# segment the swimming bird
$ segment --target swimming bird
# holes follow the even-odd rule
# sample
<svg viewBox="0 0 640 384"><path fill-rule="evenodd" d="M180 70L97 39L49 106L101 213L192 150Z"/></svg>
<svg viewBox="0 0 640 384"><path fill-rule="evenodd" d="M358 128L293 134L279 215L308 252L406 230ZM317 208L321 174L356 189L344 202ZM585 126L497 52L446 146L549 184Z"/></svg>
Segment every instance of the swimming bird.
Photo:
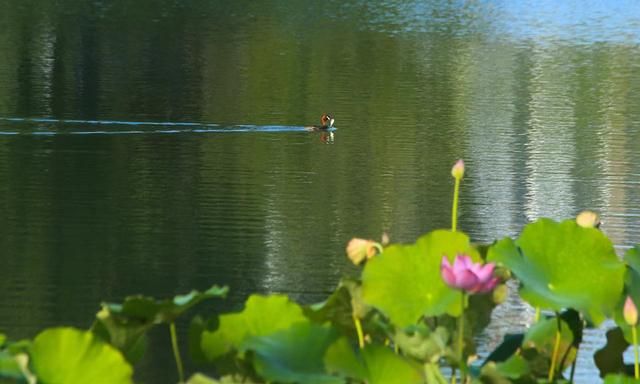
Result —
<svg viewBox="0 0 640 384"><path fill-rule="evenodd" d="M321 125L319 126L315 125L306 127L304 128L310 131L317 131L326 130L333 127L334 122L334 118L330 115L326 113L323 113L320 119Z"/></svg>

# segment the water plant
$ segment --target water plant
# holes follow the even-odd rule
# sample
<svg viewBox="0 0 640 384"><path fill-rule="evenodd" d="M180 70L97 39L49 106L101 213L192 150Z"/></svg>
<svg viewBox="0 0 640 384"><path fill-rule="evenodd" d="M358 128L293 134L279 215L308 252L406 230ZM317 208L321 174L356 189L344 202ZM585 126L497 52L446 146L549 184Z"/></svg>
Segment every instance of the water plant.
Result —
<svg viewBox="0 0 640 384"><path fill-rule="evenodd" d="M344 277L322 303L300 304L281 294L250 295L240 311L194 316L189 331L189 357L215 377L196 372L185 376L175 324L203 301L225 298L228 288L216 286L163 300L137 295L124 298L122 303L103 303L92 326L87 330L65 327L45 329L32 340L14 341L0 333L0 383L133 383L133 370L145 354L148 331L157 326L167 326L176 363L176 381L194 384L236 383L361 383L376 384L437 383L530 383L573 382L584 330L616 323L607 332L607 342L593 356L605 384L640 383L638 363L638 317L636 304L640 298L640 246L631 248L620 258L606 234L599 229L599 218L593 211L559 222L544 217L526 225L517 238L502 238L491 244L473 244L468 235L458 229L457 221L460 184L465 171L462 160L450 170L454 180L451 228L433 230L407 245L355 238L346 245L347 256L358 268L356 276ZM540 317L530 317L520 333L510 334L490 353L477 357L476 341L490 323L492 311L509 295L539 309ZM626 364L622 356L630 346L634 352L634 364Z"/></svg>

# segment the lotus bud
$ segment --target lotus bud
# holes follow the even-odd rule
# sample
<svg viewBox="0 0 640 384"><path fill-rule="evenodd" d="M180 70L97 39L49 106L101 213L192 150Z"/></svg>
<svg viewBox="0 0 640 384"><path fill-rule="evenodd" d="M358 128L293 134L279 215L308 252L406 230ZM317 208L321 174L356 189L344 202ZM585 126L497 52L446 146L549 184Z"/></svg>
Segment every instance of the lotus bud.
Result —
<svg viewBox="0 0 640 384"><path fill-rule="evenodd" d="M600 220L598 214L594 212L589 210L581 211L576 218L576 223L580 226L586 228L599 228L600 224Z"/></svg>
<svg viewBox="0 0 640 384"><path fill-rule="evenodd" d="M348 257L355 265L359 265L363 261L366 259L369 259L376 255L383 248L380 244L372 240L369 240L358 238L351 239L346 248L346 252Z"/></svg>
<svg viewBox="0 0 640 384"><path fill-rule="evenodd" d="M502 304L507 299L508 295L508 288L506 284L499 284L501 285L497 285L495 289L493 290L492 297L495 304Z"/></svg>
<svg viewBox="0 0 640 384"><path fill-rule="evenodd" d="M456 162L451 171L452 176L456 179L462 179L464 175L465 169L464 163L462 159L461 159Z"/></svg>
<svg viewBox="0 0 640 384"><path fill-rule="evenodd" d="M383 232L381 238L381 245L386 246L390 243L390 238L387 232Z"/></svg>
<svg viewBox="0 0 640 384"><path fill-rule="evenodd" d="M624 306L623 313L624 319L627 324L631 326L636 326L638 321L638 311L636 306L631 298L632 297L627 296Z"/></svg>

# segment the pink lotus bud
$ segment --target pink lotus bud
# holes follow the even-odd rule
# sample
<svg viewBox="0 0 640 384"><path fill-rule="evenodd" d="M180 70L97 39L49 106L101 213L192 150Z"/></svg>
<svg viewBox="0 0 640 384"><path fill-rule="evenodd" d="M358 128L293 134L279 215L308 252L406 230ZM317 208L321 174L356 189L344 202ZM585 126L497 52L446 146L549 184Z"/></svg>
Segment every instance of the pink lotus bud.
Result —
<svg viewBox="0 0 640 384"><path fill-rule="evenodd" d="M363 260L371 258L376 255L381 248L380 244L379 244L372 240L369 240L358 238L351 239L346 248L346 252L349 259L356 265L360 264Z"/></svg>
<svg viewBox="0 0 640 384"><path fill-rule="evenodd" d="M498 284L498 278L493 276L493 272L495 265L494 263L481 264L472 262L468 255L457 255L452 266L446 256L443 256L441 263L441 275L446 284L452 288L462 290L470 294L483 293L491 291Z"/></svg>
<svg viewBox="0 0 640 384"><path fill-rule="evenodd" d="M638 321L638 311L636 306L631 298L632 297L627 296L624 306L623 313L624 319L627 324L631 326L636 326Z"/></svg>
<svg viewBox="0 0 640 384"><path fill-rule="evenodd" d="M464 175L465 168L464 163L462 159L459 159L452 168L451 172L452 176L456 179L462 179Z"/></svg>
<svg viewBox="0 0 640 384"><path fill-rule="evenodd" d="M600 225L600 220L598 214L592 211L586 210L581 212L580 212L576 218L576 223L580 226L586 228L598 228Z"/></svg>

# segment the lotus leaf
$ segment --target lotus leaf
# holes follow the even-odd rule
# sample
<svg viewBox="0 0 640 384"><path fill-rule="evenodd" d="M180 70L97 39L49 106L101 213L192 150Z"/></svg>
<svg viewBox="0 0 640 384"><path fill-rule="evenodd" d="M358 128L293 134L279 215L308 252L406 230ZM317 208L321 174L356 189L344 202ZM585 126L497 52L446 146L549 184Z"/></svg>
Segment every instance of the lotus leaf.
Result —
<svg viewBox="0 0 640 384"><path fill-rule="evenodd" d="M307 317L313 321L319 323L330 322L334 326L347 334L352 334L355 338L356 332L353 319L355 303L353 302L359 299L353 295L358 295L360 288L355 281L343 280L334 292L323 302L304 307L304 312Z"/></svg>
<svg viewBox="0 0 640 384"><path fill-rule="evenodd" d="M606 336L607 342L605 346L594 353L594 361L600 372L601 377L611 373L624 373L633 374L633 365L625 364L623 356L624 353L630 345L625 339L623 332L620 328L615 328L607 331Z"/></svg>
<svg viewBox="0 0 640 384"><path fill-rule="evenodd" d="M337 332L332 328L308 322L304 322L293 325L287 329L265 336L257 336L246 339L242 344L241 349L246 352L251 350L253 365L258 374L269 382L322 384L343 383L344 379L325 373L323 359L328 348L338 337Z"/></svg>
<svg viewBox="0 0 640 384"><path fill-rule="evenodd" d="M123 304L103 303L103 309L107 309L110 314L115 315L121 318L134 319L141 322L162 323L168 324L174 322L177 317L195 305L204 300L211 298L224 298L228 292L228 287L221 287L215 285L202 292L195 290L183 295L176 295L174 298L165 300L157 300L153 298L139 295L126 297Z"/></svg>
<svg viewBox="0 0 640 384"><path fill-rule="evenodd" d="M630 296L637 308L640 308L640 245L636 245L635 247L630 249L625 253L624 260L627 265L625 279L625 286L626 294ZM623 310L626 297L624 295L619 298L614 315L614 319L616 323L623 331L625 339L630 343L632 343L632 328L625 320L623 314ZM640 325L636 325L636 330L640 333Z"/></svg>
<svg viewBox="0 0 640 384"><path fill-rule="evenodd" d="M549 219L541 219L526 226L520 236L515 242L509 238L501 240L492 246L488 253L488 260L502 263L512 270L521 283L520 296L535 307L547 308L557 311L567 308L573 308L581 312L597 325L601 323L612 312L622 292L623 286L624 265L617 257L611 241L601 232L594 228L584 228L577 225L573 219L559 223Z"/></svg>
<svg viewBox="0 0 640 384"><path fill-rule="evenodd" d="M326 369L330 372L335 373L347 378L361 380L369 384L407 384L424 382L420 366L419 366L396 354L389 348L377 345L368 345L357 354L352 346L345 338L340 338L326 351L325 361Z"/></svg>
<svg viewBox="0 0 640 384"><path fill-rule="evenodd" d="M296 323L309 321L304 315L301 307L283 295L264 296L260 295L253 295L246 301L244 312L220 315L219 326L216 331L204 331L202 335L201 346L206 357L211 360L215 359L234 349L239 349L244 340L254 336L265 336L290 327Z"/></svg>
<svg viewBox="0 0 640 384"><path fill-rule="evenodd" d="M446 328L440 326L433 331L424 324L419 324L402 330L400 329L396 330L393 340L396 345L400 348L404 355L412 357L421 361L436 363L442 358L448 355L455 355L448 346L450 335Z"/></svg>
<svg viewBox="0 0 640 384"><path fill-rule="evenodd" d="M6 382L3 380L13 380L8 382L21 382L25 381L20 365L15 356L12 355L6 351L0 351L0 383Z"/></svg>
<svg viewBox="0 0 640 384"><path fill-rule="evenodd" d="M517 355L504 362L499 363L491 362L483 366L480 372L481 382L485 384L497 384L524 383L531 384L539 382L530 375L529 363L521 356Z"/></svg>
<svg viewBox="0 0 640 384"><path fill-rule="evenodd" d="M475 261L480 261L480 256L477 250L471 246L468 236L462 233L443 230L436 230L420 238L414 245L393 245L385 248L384 252L367 263L363 272L363 298L366 303L377 308L387 315L395 325L403 328L416 322L423 316L435 316L447 313L457 317L461 312L461 293L446 286L440 275L440 264L444 254L452 260L458 254L467 254Z"/></svg>
<svg viewBox="0 0 640 384"><path fill-rule="evenodd" d="M635 379L632 377L621 375L606 375L605 379L603 384L639 384L640 380Z"/></svg>
<svg viewBox="0 0 640 384"><path fill-rule="evenodd" d="M95 337L92 332L79 330L72 328L51 328L42 332L35 338L32 346L31 355L33 371L37 375L39 383L50 384L64 383L69 384L103 383L107 384L132 383L132 368L117 349Z"/></svg>
<svg viewBox="0 0 640 384"><path fill-rule="evenodd" d="M102 308L97 314L92 329L96 334L122 351L128 361L134 363L141 358L146 348L146 332L155 325L163 323L168 324L174 322L176 318L189 309L204 300L211 298L225 297L228 291L228 287L221 287L214 285L207 290L202 292L194 290L184 295L178 295L171 299L163 300L157 300L153 298L138 295L126 297L123 304L103 303Z"/></svg>

